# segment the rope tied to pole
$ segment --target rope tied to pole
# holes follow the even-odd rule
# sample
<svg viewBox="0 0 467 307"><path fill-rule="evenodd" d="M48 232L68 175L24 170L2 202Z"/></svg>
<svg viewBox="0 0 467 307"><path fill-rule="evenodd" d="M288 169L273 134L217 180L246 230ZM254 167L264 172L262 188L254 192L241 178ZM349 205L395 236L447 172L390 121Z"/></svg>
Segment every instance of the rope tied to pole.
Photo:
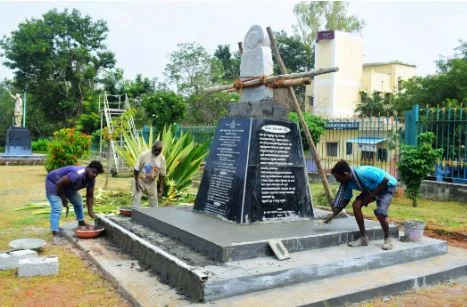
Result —
<svg viewBox="0 0 467 307"><path fill-rule="evenodd" d="M233 82L233 88L236 88L234 89L239 90L246 87L244 83L247 82L255 80L258 80L259 85L266 85L267 87L267 77L269 77L264 75L262 76L256 77L252 77L242 80L240 80L238 79Z"/></svg>

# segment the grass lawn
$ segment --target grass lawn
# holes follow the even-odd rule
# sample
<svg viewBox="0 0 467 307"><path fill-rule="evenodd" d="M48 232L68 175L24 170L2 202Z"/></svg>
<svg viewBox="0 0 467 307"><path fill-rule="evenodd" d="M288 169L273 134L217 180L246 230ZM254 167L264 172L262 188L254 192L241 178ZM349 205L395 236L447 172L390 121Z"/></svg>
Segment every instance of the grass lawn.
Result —
<svg viewBox="0 0 467 307"><path fill-rule="evenodd" d="M0 271L0 288L1 306L131 306L116 293L111 284L98 274L69 246L55 246L48 244L41 251L41 256L58 255L60 272L58 276L22 278L16 277L16 270ZM48 229L48 216L40 215L33 215L25 211L14 211L14 209L31 202L45 201L44 183L46 172L44 166L0 166L0 173L5 176L0 187L0 250L8 250L8 244L11 240L30 237L43 239L50 243L51 235ZM109 185L112 189L128 191L129 187L129 180L125 178L109 178ZM99 176L97 182L97 187L103 187L105 177ZM67 221L72 221L74 217L68 217ZM66 221L63 216L61 222Z"/></svg>

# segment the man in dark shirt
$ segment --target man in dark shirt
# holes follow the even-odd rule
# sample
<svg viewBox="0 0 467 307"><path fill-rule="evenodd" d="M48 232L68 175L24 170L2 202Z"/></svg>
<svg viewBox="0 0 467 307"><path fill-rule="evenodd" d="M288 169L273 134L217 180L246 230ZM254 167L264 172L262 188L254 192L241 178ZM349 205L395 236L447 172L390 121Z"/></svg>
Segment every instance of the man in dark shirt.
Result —
<svg viewBox="0 0 467 307"><path fill-rule="evenodd" d="M50 221L50 226L53 236L52 244L59 243L58 235L59 233L59 222L62 209L62 206L66 207L68 212L68 200L72 203L77 221L80 227L86 225L84 219L82 199L79 190L86 187L86 204L89 216L94 219L93 206L93 198L95 182L95 177L99 174L103 173L103 167L101 163L97 161L92 161L87 167L79 166L66 166L52 171L47 175L45 185L47 198L51 206Z"/></svg>

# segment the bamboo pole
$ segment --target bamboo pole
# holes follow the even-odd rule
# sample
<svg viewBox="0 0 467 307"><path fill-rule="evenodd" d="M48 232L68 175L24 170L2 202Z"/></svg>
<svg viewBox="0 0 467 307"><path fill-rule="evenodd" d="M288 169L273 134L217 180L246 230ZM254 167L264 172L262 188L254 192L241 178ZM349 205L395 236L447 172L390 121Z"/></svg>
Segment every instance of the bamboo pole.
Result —
<svg viewBox="0 0 467 307"><path fill-rule="evenodd" d="M295 93L292 87L289 87L289 92L292 98L292 105L294 109L298 116L299 122L305 134L307 141L309 144L312 155L315 162L323 184L326 196L330 205L333 209L333 200L330 189L328 181L323 169L318 155L316 149L315 145L304 119L303 114L298 103ZM282 74L286 74L287 72L278 48L272 31L270 27L267 27L267 31L270 39L272 49L279 67ZM336 67L334 71L338 71Z"/></svg>
<svg viewBox="0 0 467 307"><path fill-rule="evenodd" d="M310 71L297 73L293 73L273 76L267 76L255 78L255 79L242 82L242 87L250 87L255 86L262 85L268 82L283 80L287 80L303 78L312 78L315 76L329 73L338 71L337 66L332 68L321 69L314 71ZM228 84L230 85L225 85L204 89L204 93L209 93L223 91L235 88L235 84Z"/></svg>

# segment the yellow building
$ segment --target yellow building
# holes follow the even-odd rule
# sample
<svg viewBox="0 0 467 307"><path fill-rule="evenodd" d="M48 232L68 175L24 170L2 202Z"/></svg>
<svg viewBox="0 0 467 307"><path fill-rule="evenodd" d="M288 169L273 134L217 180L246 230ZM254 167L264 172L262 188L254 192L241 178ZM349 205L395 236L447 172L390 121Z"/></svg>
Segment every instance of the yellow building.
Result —
<svg viewBox="0 0 467 307"><path fill-rule="evenodd" d="M361 91L364 91L368 93L378 92L385 93L395 93L401 90L401 83L403 80L407 80L415 76L415 72L416 66L396 61L385 63L369 63L363 64L363 72L361 84Z"/></svg>
<svg viewBox="0 0 467 307"><path fill-rule="evenodd" d="M312 84L306 87L305 96L305 109L316 115L324 117L329 120L325 132L317 146L317 150L324 168L329 170L339 159L344 159L350 162L352 166L363 165L374 165L384 169L397 177L397 164L399 152L399 139L402 126L397 119L390 117L356 118L355 111L356 106L361 100L360 92L364 91L370 94L377 91L383 94L395 93L401 89L401 81L411 79L415 74L415 66L396 61L392 62L363 64L363 49L361 36L340 31L320 31L317 35L315 53L315 69L335 67L339 68L338 72L315 77ZM308 166L309 171L314 171L312 166Z"/></svg>
<svg viewBox="0 0 467 307"><path fill-rule="evenodd" d="M400 132L404 125L391 117L376 117L364 118L346 118L328 119L325 131L316 147L319 156L324 169L329 170L333 167L335 163L341 159L348 161L352 166L363 165L371 165L379 167L385 170L393 175L397 176L397 165L400 143ZM309 158L311 161L311 156L308 152Z"/></svg>
<svg viewBox="0 0 467 307"><path fill-rule="evenodd" d="M353 116L356 105L360 102L360 91L369 92L393 93L400 90L401 80L407 80L416 75L416 66L396 61L392 62L363 64L363 49L361 36L341 31L320 31L317 37L315 49L315 69L334 67L339 67L338 72L315 77L312 84L306 87L305 96L305 109L315 114L328 118L333 118L341 116Z"/></svg>

